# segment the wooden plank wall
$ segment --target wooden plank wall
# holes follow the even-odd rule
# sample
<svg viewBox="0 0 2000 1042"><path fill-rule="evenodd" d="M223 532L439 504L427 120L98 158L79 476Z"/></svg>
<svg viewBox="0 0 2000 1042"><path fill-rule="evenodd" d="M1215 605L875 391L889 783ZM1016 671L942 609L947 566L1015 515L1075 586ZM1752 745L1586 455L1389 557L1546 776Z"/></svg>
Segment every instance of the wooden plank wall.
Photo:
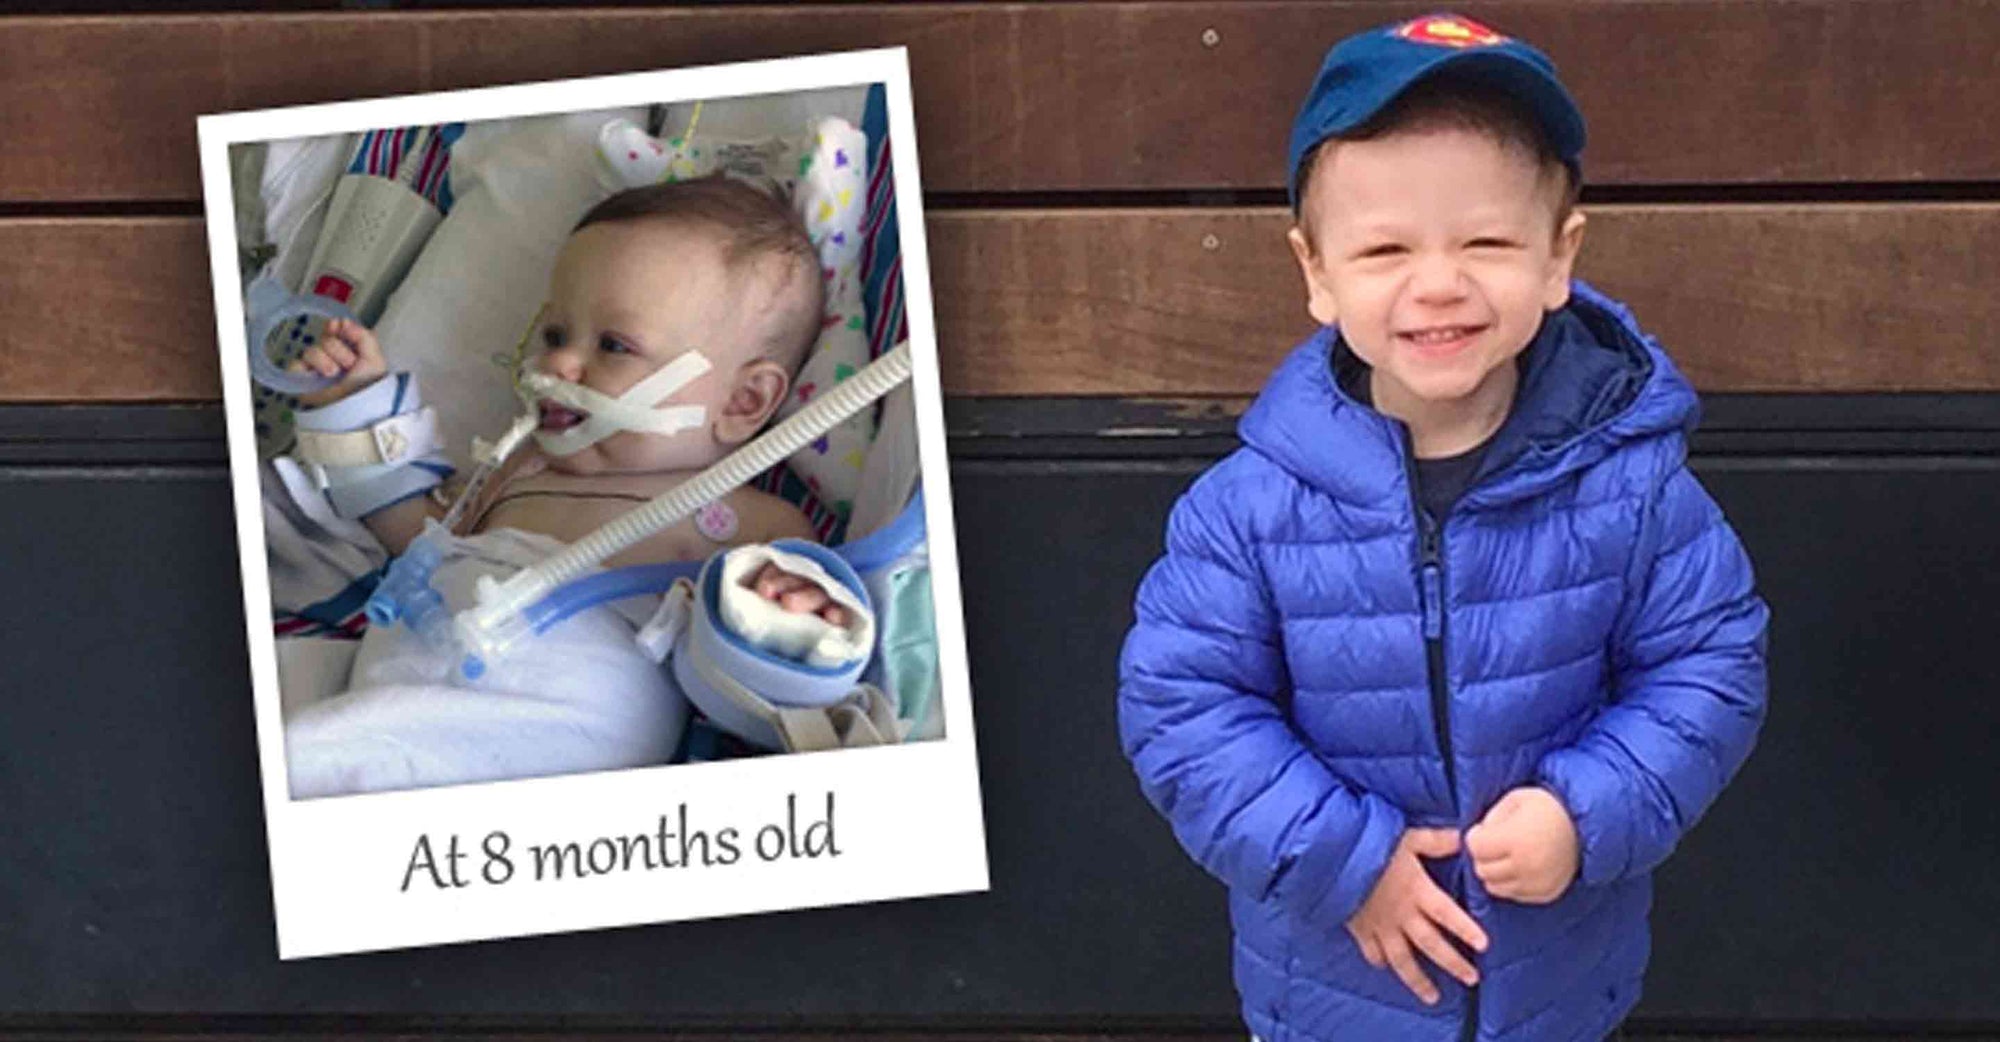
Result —
<svg viewBox="0 0 2000 1042"><path fill-rule="evenodd" d="M947 390L955 395L1248 395L1307 322L1283 243L1281 144L1290 115L1328 40L1423 5L1284 1L1240 3L862 4L563 10L465 10L12 18L0 43L0 328L49 330L49 335L11 338L0 358L0 401L208 401L219 397L199 218L192 118L208 112L897 43L910 46L925 183L933 198L934 271ZM1987 190L2000 176L2000 107L1966 103L2000 52L2000 0L1500 2L1471 5L1478 15L1538 42L1555 57L1592 123L1587 168L1596 217L1581 272L1634 306L1704 391L1980 391L2000 389L2000 355L1987 332L2000 324L2000 210ZM76 365L79 342L97 363Z"/></svg>

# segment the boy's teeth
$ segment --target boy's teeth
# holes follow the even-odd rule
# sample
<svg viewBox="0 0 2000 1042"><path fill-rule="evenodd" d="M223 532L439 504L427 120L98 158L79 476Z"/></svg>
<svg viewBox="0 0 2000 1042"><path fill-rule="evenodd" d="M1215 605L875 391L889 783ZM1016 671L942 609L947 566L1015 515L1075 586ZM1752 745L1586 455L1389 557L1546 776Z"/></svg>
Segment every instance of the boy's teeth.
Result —
<svg viewBox="0 0 2000 1042"><path fill-rule="evenodd" d="M1472 327L1462 326L1449 327L1420 331L1409 334L1410 338L1422 344L1430 344L1446 342L1460 338L1466 335L1471 331Z"/></svg>

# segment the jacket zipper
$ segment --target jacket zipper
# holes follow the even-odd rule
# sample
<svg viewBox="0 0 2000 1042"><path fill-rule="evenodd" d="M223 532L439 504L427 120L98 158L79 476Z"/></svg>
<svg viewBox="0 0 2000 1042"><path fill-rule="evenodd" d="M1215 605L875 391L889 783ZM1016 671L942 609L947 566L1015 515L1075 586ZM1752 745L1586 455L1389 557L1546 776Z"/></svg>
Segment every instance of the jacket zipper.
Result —
<svg viewBox="0 0 2000 1042"><path fill-rule="evenodd" d="M1459 805L1443 644L1443 563L1441 527L1419 506L1421 602L1432 716L1438 739L1454 816L1459 814Z"/></svg>
<svg viewBox="0 0 2000 1042"><path fill-rule="evenodd" d="M1444 650L1443 519L1432 519L1421 501L1413 440L1404 427L1405 457L1413 509L1419 530L1419 590L1428 682L1433 721L1439 744L1454 820L1461 816L1452 734ZM1460 1033L1461 1042L1476 1040L1480 990L1476 984L1467 989L1467 1006Z"/></svg>
<svg viewBox="0 0 2000 1042"><path fill-rule="evenodd" d="M1419 595L1425 644L1427 676L1433 721L1443 762L1454 820L1460 815L1460 808L1450 723L1449 703L1444 654L1443 625L1444 619L1442 519L1432 519L1420 499L1420 482L1412 437L1404 426L1403 437L1404 456L1413 512L1419 531Z"/></svg>

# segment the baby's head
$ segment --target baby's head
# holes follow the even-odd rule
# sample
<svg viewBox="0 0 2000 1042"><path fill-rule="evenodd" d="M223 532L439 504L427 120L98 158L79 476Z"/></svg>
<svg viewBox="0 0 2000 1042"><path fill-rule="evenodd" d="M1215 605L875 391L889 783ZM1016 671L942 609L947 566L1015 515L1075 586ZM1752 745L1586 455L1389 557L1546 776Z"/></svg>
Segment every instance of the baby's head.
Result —
<svg viewBox="0 0 2000 1042"><path fill-rule="evenodd" d="M739 181L719 176L631 189L610 197L586 213L559 254L527 367L543 420L536 437L556 470L580 474L656 472L703 468L756 434L784 401L793 375L819 332L824 291L818 259L800 221L779 197Z"/></svg>
<svg viewBox="0 0 2000 1042"><path fill-rule="evenodd" d="M1293 129L1292 196L1296 221L1288 237L1305 279L1310 313L1323 324L1338 324L1346 344L1400 395L1431 403L1466 399L1513 362L1538 331L1544 314L1565 304L1585 219L1576 209L1582 118L1540 52L1460 17L1433 16L1351 37L1332 49Z"/></svg>

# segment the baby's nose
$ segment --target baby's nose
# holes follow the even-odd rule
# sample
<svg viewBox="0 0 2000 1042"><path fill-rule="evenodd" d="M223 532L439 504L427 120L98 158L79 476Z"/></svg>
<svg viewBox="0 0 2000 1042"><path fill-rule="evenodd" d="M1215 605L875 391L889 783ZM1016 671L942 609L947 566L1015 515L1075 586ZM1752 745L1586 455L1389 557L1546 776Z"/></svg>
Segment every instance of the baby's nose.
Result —
<svg viewBox="0 0 2000 1042"><path fill-rule="evenodd" d="M581 382L584 368L579 352L557 349L553 349L545 352L537 362L537 369L548 375L571 382Z"/></svg>

